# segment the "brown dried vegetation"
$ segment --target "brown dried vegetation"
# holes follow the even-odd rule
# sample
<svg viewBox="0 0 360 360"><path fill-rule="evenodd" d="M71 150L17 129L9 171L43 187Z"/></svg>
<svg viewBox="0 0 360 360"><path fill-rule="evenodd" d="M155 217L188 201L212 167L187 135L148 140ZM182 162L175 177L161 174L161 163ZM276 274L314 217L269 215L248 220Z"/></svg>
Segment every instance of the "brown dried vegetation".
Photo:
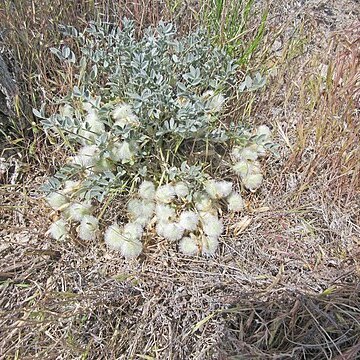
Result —
<svg viewBox="0 0 360 360"><path fill-rule="evenodd" d="M45 234L50 222L50 214L37 188L67 157L57 144L48 144L36 123L32 125L34 136L28 139L21 135L8 140L0 158L0 357L7 359L251 359L356 359L360 353L360 302L359 291L360 251L359 40L355 2L350 1L310 2L297 9L297 3L276 1L271 8L263 41L247 66L268 71L268 86L261 94L246 94L233 112L251 116L251 121L271 125L279 145L280 158L270 158L264 166L267 179L263 190L247 197L247 209L241 216L228 217L219 253L214 259L186 258L180 255L174 246L149 235L143 255L137 260L127 262L107 250L103 242L83 243L74 236L67 242L53 242ZM81 27L89 20L100 16L113 20L124 14L133 18L142 26L155 23L161 18L174 19L184 31L195 24L200 7L169 1L106 1L52 2L34 0L29 2L7 1L0 8L0 24L6 24L5 43L12 46L12 53L20 68L19 82L31 106L64 90L59 64L47 51L59 41L55 25L63 21ZM122 205L119 201L111 211L121 211Z"/></svg>

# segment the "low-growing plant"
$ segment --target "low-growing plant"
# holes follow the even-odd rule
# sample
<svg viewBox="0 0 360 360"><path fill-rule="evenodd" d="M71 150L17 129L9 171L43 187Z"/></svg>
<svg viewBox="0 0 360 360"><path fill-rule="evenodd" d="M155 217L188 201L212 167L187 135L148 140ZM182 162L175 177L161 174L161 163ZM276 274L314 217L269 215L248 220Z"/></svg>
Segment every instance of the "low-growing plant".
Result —
<svg viewBox="0 0 360 360"><path fill-rule="evenodd" d="M57 240L67 236L71 224L80 224L77 228L79 237L87 241L94 240L99 234L99 219L93 216L93 205L102 203L102 214L106 209L113 195L119 193L129 197L126 209L128 224L120 226L117 219L104 233L105 243L112 249L119 250L126 258L137 257L142 251L142 239L146 231L155 231L161 237L173 242L179 242L179 250L187 255L213 255L217 248L219 238L223 231L223 224L218 210L227 204L229 211L241 211L245 206L240 192L235 191L236 174L240 177L244 188L254 191L260 187L263 179L258 158L264 156L272 146L270 130L264 125L253 131L226 116L228 100L238 96L241 91L252 90L248 76L244 83L238 84L236 59L231 58L225 51L212 45L204 31L198 30L184 37L177 37L173 24L160 23L156 29L148 28L142 37L137 39L133 22L125 19L119 27L109 24L92 23L82 33L72 27L62 27L63 33L71 37L81 50L81 58L77 60L70 47L53 48L52 52L60 59L69 63L78 84L64 97L58 100L59 112L46 117L44 107L33 112L41 118L45 131L50 139L58 138L73 154L67 162L44 187L49 205L61 214L61 218L51 226L49 233ZM258 74L257 81L262 81Z"/></svg>

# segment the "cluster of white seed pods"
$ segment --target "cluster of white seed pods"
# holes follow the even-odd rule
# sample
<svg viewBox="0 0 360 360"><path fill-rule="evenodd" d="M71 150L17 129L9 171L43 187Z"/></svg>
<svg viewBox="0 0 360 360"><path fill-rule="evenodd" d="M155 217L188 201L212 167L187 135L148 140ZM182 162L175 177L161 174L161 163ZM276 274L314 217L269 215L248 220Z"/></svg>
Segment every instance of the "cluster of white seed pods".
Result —
<svg viewBox="0 0 360 360"><path fill-rule="evenodd" d="M142 250L142 244L141 240L146 228L150 231L155 231L158 236L172 242L177 242L180 251L186 255L214 255L217 249L220 237L224 228L222 220L218 216L218 201L223 199L227 202L229 210L240 211L244 208L244 202L240 194L234 191L232 182L218 181L211 179L204 183L204 190L194 194L191 202L185 199L190 193L189 186L183 182L163 184L156 189L155 184L150 181L145 181L140 185L137 196L128 202L127 207L129 223L122 227L116 222L105 231L105 243L112 249L119 250L124 257L129 258L138 256Z"/></svg>
<svg viewBox="0 0 360 360"><path fill-rule="evenodd" d="M49 228L48 232L54 239L61 240L65 238L69 233L71 224L77 224L77 232L79 237L83 240L95 240L99 225L98 219L92 215L93 207L89 201L77 201L73 202L71 199L71 195L78 187L79 183L74 181L66 181L63 189L57 192L50 193L46 198L48 203L53 210L61 212L62 217L53 223Z"/></svg>
<svg viewBox="0 0 360 360"><path fill-rule="evenodd" d="M118 251L126 258L135 258L141 254L143 247L142 239L145 232L155 231L158 236L176 244L181 252L186 255L214 255L218 247L220 237L224 229L223 222L219 215L220 202L226 203L229 211L238 212L244 210L244 201L240 193L235 191L233 182L209 178L203 185L202 190L193 193L190 185L182 181L167 183L156 187L152 181L143 181L139 187L137 195L128 202L127 207L128 223L122 226L115 222L106 229L103 239L109 248ZM70 159L71 163L79 165L88 171L100 172L112 169L115 163L132 161L136 154L136 148L129 142L124 140L112 143L105 159L94 141L95 137L104 132L105 128L92 104L85 104L84 109L87 113L83 124L78 133L82 140L82 145L77 154ZM99 221L93 214L93 207L89 201L74 201L72 195L80 185L77 181L67 181L62 190L48 194L47 201L53 209L61 213L61 217L51 225L48 232L54 239L61 240L68 235L72 225L76 226L78 236L85 241L95 240L99 233ZM257 141L245 147L235 146L232 150L233 169L248 190L254 191L260 187L263 177L258 159L266 154L265 146L271 139L270 129L261 125L256 131ZM131 106L125 103L120 103L112 111L113 127L139 126L139 120L132 110ZM206 93L208 111L218 111L225 101L222 94Z"/></svg>
<svg viewBox="0 0 360 360"><path fill-rule="evenodd" d="M138 190L137 196L129 201L127 205L127 210L129 222L122 227L116 222L109 226L104 235L104 239L109 248L118 251L126 258L133 258L139 256L143 249L142 240L145 230L155 231L158 236L172 242L178 242L178 249L186 255L214 255L217 249L220 237L224 228L222 220L218 216L219 200L225 200L230 211L241 211L245 205L240 193L233 191L233 182L210 179L204 183L203 191L194 193L189 201L190 190L188 185L184 182L171 183L162 185L157 188L152 181L143 181ZM76 224L77 233L82 240L91 241L97 237L99 226L99 221L92 213L92 207L90 201L76 202L71 202L71 193L77 189L78 183L69 181L65 185L64 189L50 194L47 198L48 203L53 209L62 213L62 217L51 225L49 233L53 238L59 240L63 239L68 235L71 225Z"/></svg>
<svg viewBox="0 0 360 360"><path fill-rule="evenodd" d="M258 141L245 147L239 147L237 146L233 147L231 155L234 161L233 170L240 178L247 189L251 191L257 190L261 185L263 181L263 176L258 158L262 157L266 155L266 150L264 145L270 142L271 138L271 134L270 129L266 126L259 126L256 132L256 136L258 137Z"/></svg>

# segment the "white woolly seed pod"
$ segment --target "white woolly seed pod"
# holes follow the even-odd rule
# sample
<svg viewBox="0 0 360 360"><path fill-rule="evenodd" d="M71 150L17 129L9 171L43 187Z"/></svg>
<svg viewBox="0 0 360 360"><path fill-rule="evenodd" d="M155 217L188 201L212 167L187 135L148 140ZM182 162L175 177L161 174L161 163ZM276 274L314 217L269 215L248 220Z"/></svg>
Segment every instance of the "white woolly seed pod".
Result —
<svg viewBox="0 0 360 360"><path fill-rule="evenodd" d="M198 254L199 250L198 244L196 240L196 237L192 234L191 233L190 237L184 237L180 240L179 245L179 249L184 255L191 256Z"/></svg>
<svg viewBox="0 0 360 360"><path fill-rule="evenodd" d="M205 184L205 189L206 191L212 199L219 199L227 196L231 193L232 189L232 182L224 181L220 181L218 182L214 180L208 180Z"/></svg>
<svg viewBox="0 0 360 360"><path fill-rule="evenodd" d="M185 211L181 213L179 219L179 225L186 230L193 231L197 229L197 227L199 220L199 215L192 211Z"/></svg>
<svg viewBox="0 0 360 360"><path fill-rule="evenodd" d="M86 115L84 123L82 125L81 129L79 130L79 134L82 142L93 142L96 138L99 135L105 132L105 127L103 123L99 120L98 115L96 110L91 109L87 115Z"/></svg>
<svg viewBox="0 0 360 360"><path fill-rule="evenodd" d="M120 119L115 121L114 126L118 126L122 128L123 128L127 125L138 127L140 124L138 117L134 114L130 114L128 117Z"/></svg>
<svg viewBox="0 0 360 360"><path fill-rule="evenodd" d="M225 101L225 97L221 94L214 94L214 91L210 90L208 90L202 95L203 99L207 99L206 106L210 112L219 112L222 108L223 105Z"/></svg>
<svg viewBox="0 0 360 360"><path fill-rule="evenodd" d="M143 200L142 203L142 210L141 215L134 219L135 224L136 223L139 224L144 227L148 225L153 217L155 209L155 205L154 203Z"/></svg>
<svg viewBox="0 0 360 360"><path fill-rule="evenodd" d="M220 181L216 183L218 195L219 198L222 198L227 196L231 193L232 189L233 183L228 181Z"/></svg>
<svg viewBox="0 0 360 360"><path fill-rule="evenodd" d="M157 204L155 209L156 215L157 218L159 222L168 222L174 218L175 218L176 214L175 210L170 206L169 205L161 204Z"/></svg>
<svg viewBox="0 0 360 360"><path fill-rule="evenodd" d="M242 178L244 178L249 173L250 169L250 164L248 161L244 160L240 160L240 161L234 164L233 166L233 170L236 174Z"/></svg>
<svg viewBox="0 0 360 360"><path fill-rule="evenodd" d="M127 125L131 125L135 126L139 125L139 121L137 115L133 114L132 109L130 105L125 103L119 103L112 112L112 116L115 121L114 126L118 126L123 127Z"/></svg>
<svg viewBox="0 0 360 360"><path fill-rule="evenodd" d="M248 148L257 153L258 157L264 157L266 154L267 153L265 147L263 145L254 143L255 144L250 145Z"/></svg>
<svg viewBox="0 0 360 360"><path fill-rule="evenodd" d="M208 195L204 192L198 192L194 194L194 198L195 208L199 211L207 211L211 209L212 209L212 202Z"/></svg>
<svg viewBox="0 0 360 360"><path fill-rule="evenodd" d="M91 215L92 207L90 202L88 201L89 202L79 203L75 203L70 206L68 210L69 210L69 215L71 220L80 222L83 218L83 217L87 215Z"/></svg>
<svg viewBox="0 0 360 360"><path fill-rule="evenodd" d="M128 259L137 257L141 253L142 249L142 243L137 239L132 236L133 235L139 236L139 228L134 224L129 225L130 223L125 226L123 231L118 224L114 223L107 229L104 235L104 239L109 248L115 250L120 251L123 256Z"/></svg>
<svg viewBox="0 0 360 360"><path fill-rule="evenodd" d="M127 206L127 209L129 213L130 217L133 221L134 222L141 225L141 226L145 226L149 223L153 216L155 209L155 204L145 200L134 199L130 200Z"/></svg>
<svg viewBox="0 0 360 360"><path fill-rule="evenodd" d="M142 226L146 226L151 220L153 216L155 209L155 204L145 200L134 199L130 200L127 206L128 211L131 219L136 223L141 225Z"/></svg>
<svg viewBox="0 0 360 360"><path fill-rule="evenodd" d="M255 152L252 148L248 147L246 147L242 149L241 150L239 154L240 158L241 159L254 161L257 160L258 156L258 154L256 150Z"/></svg>
<svg viewBox="0 0 360 360"><path fill-rule="evenodd" d="M156 200L161 203L169 203L174 199L175 195L175 190L173 186L169 184L164 184L166 185L159 186L156 192Z"/></svg>
<svg viewBox="0 0 360 360"><path fill-rule="evenodd" d="M157 235L161 236L170 241L175 241L180 240L183 236L184 230L179 224L172 222L159 222L156 227Z"/></svg>
<svg viewBox="0 0 360 360"><path fill-rule="evenodd" d="M207 180L205 184L205 189L207 193L210 197L210 198L215 199L217 198L217 190L216 181L214 180Z"/></svg>
<svg viewBox="0 0 360 360"><path fill-rule="evenodd" d="M186 197L189 193L189 189L186 183L184 182L177 182L174 187L176 195L177 196L180 198L182 198Z"/></svg>
<svg viewBox="0 0 360 360"><path fill-rule="evenodd" d="M56 240L63 240L68 234L68 225L64 219L60 219L53 223L52 223L47 232L50 236Z"/></svg>
<svg viewBox="0 0 360 360"><path fill-rule="evenodd" d="M255 174L249 174L244 178L243 179L244 186L248 189L252 191L254 191L260 187L262 183L263 179L263 175L259 173Z"/></svg>
<svg viewBox="0 0 360 360"><path fill-rule="evenodd" d="M162 222L161 221L157 222L155 229L156 230L156 234L161 237L164 237L164 229L166 222Z"/></svg>
<svg viewBox="0 0 360 360"><path fill-rule="evenodd" d="M207 100L211 97L214 96L214 91L212 90L208 90L204 92L201 96L203 99Z"/></svg>
<svg viewBox="0 0 360 360"><path fill-rule="evenodd" d="M126 103L119 103L114 109L112 112L112 116L114 120L118 120L126 118L131 115L132 115L132 109L130 105Z"/></svg>
<svg viewBox="0 0 360 360"><path fill-rule="evenodd" d="M88 113L92 111L93 110L93 106L91 102L83 102L82 105L83 110L88 112Z"/></svg>
<svg viewBox="0 0 360 360"><path fill-rule="evenodd" d="M264 125L262 125L257 128L256 133L257 136L263 136L262 143L265 143L271 140L271 131L268 126Z"/></svg>
<svg viewBox="0 0 360 360"><path fill-rule="evenodd" d="M236 146L234 146L231 151L231 158L232 156L233 160L237 160L238 161L242 159L241 154L242 147Z"/></svg>
<svg viewBox="0 0 360 360"><path fill-rule="evenodd" d="M218 219L218 217L209 213L205 213L207 214L202 214L201 218L202 222L203 229L205 234L211 237L215 237L218 238L222 233L224 229L224 227L221 219Z"/></svg>
<svg viewBox="0 0 360 360"><path fill-rule="evenodd" d="M121 249L121 245L123 241L122 238L122 232L120 226L116 223L115 223L110 226L109 226L104 235L104 238L105 242L110 249L115 250L119 250Z"/></svg>
<svg viewBox="0 0 360 360"><path fill-rule="evenodd" d="M66 194L72 193L77 190L80 185L80 181L79 181L68 180L64 182L64 188L63 193Z"/></svg>
<svg viewBox="0 0 360 360"><path fill-rule="evenodd" d="M120 253L127 259L130 259L138 257L141 253L143 248L142 243L138 240L126 240L121 243Z"/></svg>
<svg viewBox="0 0 360 360"><path fill-rule="evenodd" d="M96 134L101 134L105 132L105 128L103 123L100 121L96 110L91 110L86 117L85 120L88 126L88 130Z"/></svg>
<svg viewBox="0 0 360 360"><path fill-rule="evenodd" d="M227 197L228 209L231 211L237 212L243 210L244 206L244 202L242 197L240 193L237 192L233 192Z"/></svg>
<svg viewBox="0 0 360 360"><path fill-rule="evenodd" d="M80 239L88 241L94 240L96 237L96 232L98 229L98 224L99 222L97 218L91 215L85 215L81 221L78 231Z"/></svg>
<svg viewBox="0 0 360 360"><path fill-rule="evenodd" d="M98 158L98 154L99 148L95 145L86 145L81 148L76 156L74 156L71 162L75 164L77 164L83 167L88 168L94 165Z"/></svg>
<svg viewBox="0 0 360 360"><path fill-rule="evenodd" d="M206 256L213 256L215 253L218 247L219 243L218 238L213 236L202 236L202 254Z"/></svg>
<svg viewBox="0 0 360 360"><path fill-rule="evenodd" d="M69 202L69 201L68 197L63 194L59 192L51 192L46 198L47 201L50 206L51 207L55 210L60 210L66 206Z"/></svg>
<svg viewBox="0 0 360 360"><path fill-rule="evenodd" d="M138 199L132 199L128 202L127 207L127 209L129 213L132 218L136 218L142 215L142 201Z"/></svg>
<svg viewBox="0 0 360 360"><path fill-rule="evenodd" d="M134 151L132 150L130 145L127 141L123 141L123 142L115 144L112 149L111 152L111 159L116 162L121 162L119 161L125 162L130 161L135 155Z"/></svg>
<svg viewBox="0 0 360 360"><path fill-rule="evenodd" d="M155 185L150 181L143 181L141 185L139 187L139 195L142 199L147 200L153 200L155 196Z"/></svg>
<svg viewBox="0 0 360 360"><path fill-rule="evenodd" d="M142 226L140 224L136 223L131 223L131 222L127 224L124 227L123 233L126 238L133 240L140 240L142 236L144 231Z"/></svg>

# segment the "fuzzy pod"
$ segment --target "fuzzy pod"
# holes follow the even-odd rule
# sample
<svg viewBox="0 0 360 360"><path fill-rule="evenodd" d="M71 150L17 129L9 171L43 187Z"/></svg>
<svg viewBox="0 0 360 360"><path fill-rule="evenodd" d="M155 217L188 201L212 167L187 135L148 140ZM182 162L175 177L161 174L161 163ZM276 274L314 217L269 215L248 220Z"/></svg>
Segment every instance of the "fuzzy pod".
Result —
<svg viewBox="0 0 360 360"><path fill-rule="evenodd" d="M115 144L112 148L110 153L110 157L113 161L118 162L122 162L124 163L130 161L135 155L135 153L132 148L129 142L125 141L123 141L123 142Z"/></svg>
<svg viewBox="0 0 360 360"><path fill-rule="evenodd" d="M136 223L130 223L132 222L125 224L123 231L123 235L127 238L131 239L132 240L140 240L143 235L144 229L143 231L143 227L140 224Z"/></svg>
<svg viewBox="0 0 360 360"><path fill-rule="evenodd" d="M215 254L219 244L218 238L214 236L202 236L202 254L206 256L212 256Z"/></svg>
<svg viewBox="0 0 360 360"><path fill-rule="evenodd" d="M208 180L205 184L205 189L210 198L215 199L219 199L223 198L227 196L231 193L233 184L230 182L226 181L222 181Z"/></svg>
<svg viewBox="0 0 360 360"><path fill-rule="evenodd" d="M179 219L179 225L186 230L193 231L195 231L197 228L199 221L199 215L196 213L192 211L185 211L181 213Z"/></svg>
<svg viewBox="0 0 360 360"><path fill-rule="evenodd" d="M80 187L81 182L79 181L68 180L64 182L64 188L62 192L65 194L73 193L74 192Z"/></svg>
<svg viewBox="0 0 360 360"><path fill-rule="evenodd" d="M79 238L86 241L90 241L95 240L96 236L96 233L98 229L99 222L97 218L91 215L86 215L88 216L84 216L82 220L78 229Z"/></svg>
<svg viewBox="0 0 360 360"><path fill-rule="evenodd" d="M67 222L63 219L60 219L55 222L51 224L47 233L48 234L54 239L57 240L63 240L68 234L68 226Z"/></svg>
<svg viewBox="0 0 360 360"><path fill-rule="evenodd" d="M127 205L127 209L129 213L130 218L135 222L143 226L146 226L148 222L150 222L154 214L155 208L155 204L152 202L144 200L136 199L131 199Z"/></svg>
<svg viewBox="0 0 360 360"><path fill-rule="evenodd" d="M199 250L198 243L195 236L190 236L192 237L184 237L180 240L179 245L179 249L184 255L191 256L198 254Z"/></svg>
<svg viewBox="0 0 360 360"><path fill-rule="evenodd" d="M205 234L211 237L216 237L218 238L222 233L224 229L224 227L221 219L214 215L209 213L206 213L201 215L202 226Z"/></svg>
<svg viewBox="0 0 360 360"><path fill-rule="evenodd" d="M258 189L261 185L263 181L263 175L259 173L257 174L249 174L244 178L243 179L243 183L246 188L251 191L254 191Z"/></svg>
<svg viewBox="0 0 360 360"><path fill-rule="evenodd" d="M232 192L227 198L228 209L231 211L237 212L243 210L245 205L244 202L244 201L240 193L236 192Z"/></svg>
<svg viewBox="0 0 360 360"><path fill-rule="evenodd" d="M261 173L261 167L259 161L254 161L242 160L238 162L233 166L233 168L234 172L241 178L243 179L248 176L248 175L253 174Z"/></svg>
<svg viewBox="0 0 360 360"><path fill-rule="evenodd" d="M194 200L195 208L199 211L207 211L211 209L212 209L213 205L212 201L207 194L208 193L202 192L198 192L194 194Z"/></svg>
<svg viewBox="0 0 360 360"><path fill-rule="evenodd" d="M78 154L73 157L71 163L79 165L82 167L87 168L94 166L94 165L98 159L98 154L99 150L97 146L95 145L85 145L79 150Z"/></svg>
<svg viewBox="0 0 360 360"><path fill-rule="evenodd" d="M127 241L123 241L121 245L120 252L126 259L132 259L138 257L141 253L143 249L143 245L142 245L141 241L137 240L125 240Z"/></svg>
<svg viewBox="0 0 360 360"><path fill-rule="evenodd" d="M158 235L168 240L173 242L174 241L180 240L183 236L184 232L184 230L179 224L172 222L159 222L156 227L156 231Z"/></svg>
<svg viewBox="0 0 360 360"><path fill-rule="evenodd" d="M175 192L177 197L181 198L185 198L188 194L189 196L189 189L188 185L184 182L179 182L174 185Z"/></svg>
<svg viewBox="0 0 360 360"><path fill-rule="evenodd" d="M65 104L60 110L60 115L63 115L61 116L66 117L73 118L74 114L74 108L68 104Z"/></svg>
<svg viewBox="0 0 360 360"><path fill-rule="evenodd" d="M143 200L142 203L142 207L141 212L139 216L133 219L134 221L132 222L139 224L144 227L145 227L149 224L152 219L154 215L155 208L155 204L154 203Z"/></svg>
<svg viewBox="0 0 360 360"><path fill-rule="evenodd" d="M239 161L233 165L233 170L236 174L242 178L246 177L250 171L250 163L246 160L241 160Z"/></svg>
<svg viewBox="0 0 360 360"><path fill-rule="evenodd" d="M46 198L47 201L51 208L52 208L57 211L63 208L68 204L69 204L69 198L63 194L59 192L51 192Z"/></svg>
<svg viewBox="0 0 360 360"><path fill-rule="evenodd" d="M129 104L121 102L122 103L117 104L111 114L113 118L115 121L127 118L133 114L132 109L132 108Z"/></svg>
<svg viewBox="0 0 360 360"><path fill-rule="evenodd" d="M175 196L175 190L173 186L169 184L164 184L166 185L159 186L156 192L156 199L158 201L156 202L168 204L166 203L171 203Z"/></svg>
<svg viewBox="0 0 360 360"><path fill-rule="evenodd" d="M155 192L156 192L154 183L150 181L143 181L139 187L139 195L142 199L147 200L153 200L155 197Z"/></svg>
<svg viewBox="0 0 360 360"><path fill-rule="evenodd" d="M268 126L264 125L260 125L257 129L256 131L256 135L260 137L261 135L262 140L262 144L266 143L267 142L271 141L271 136L272 138L271 131Z"/></svg>
<svg viewBox="0 0 360 360"><path fill-rule="evenodd" d="M142 251L142 244L137 237L139 237L140 233L142 230L141 226L132 223L126 224L123 230L117 223L113 223L105 232L104 237L105 242L110 249L120 251L121 254L127 259L135 258L139 256Z"/></svg>
<svg viewBox="0 0 360 360"><path fill-rule="evenodd" d="M207 90L202 96L202 98L207 100L206 103L206 108L211 112L220 112L225 102L225 98L220 92L219 94L215 94L213 90Z"/></svg>
<svg viewBox="0 0 360 360"><path fill-rule="evenodd" d="M122 231L120 227L117 223L113 223L113 224L109 226L105 232L104 236L104 240L106 244L110 249L119 251L121 249L122 239Z"/></svg>
<svg viewBox="0 0 360 360"><path fill-rule="evenodd" d="M254 143L255 144L250 145L249 148L250 149L255 152L257 153L258 157L264 157L267 153L266 149L263 145Z"/></svg>
<svg viewBox="0 0 360 360"><path fill-rule="evenodd" d="M114 122L114 126L118 126L122 128L123 128L126 126L132 126L136 127L140 125L140 123L138 117L134 114L130 114L128 117L117 120Z"/></svg>
<svg viewBox="0 0 360 360"><path fill-rule="evenodd" d="M168 222L174 219L176 215L176 213L174 209L169 205L163 204L157 204L155 209L156 215L157 218L159 222Z"/></svg>
<svg viewBox="0 0 360 360"><path fill-rule="evenodd" d="M250 160L253 161L257 160L258 156L257 150L256 152L255 150L250 147L246 147L241 150L239 156L240 154L240 159L246 160Z"/></svg>
<svg viewBox="0 0 360 360"><path fill-rule="evenodd" d="M85 217L83 216L91 215L92 208L91 204L89 201L82 203L74 203L69 207L68 212L70 219L71 220L81 222L81 220Z"/></svg>
<svg viewBox="0 0 360 360"><path fill-rule="evenodd" d="M90 143L94 142L94 141L97 137L105 132L105 127L103 122L99 119L97 111L92 109L92 111L91 109L87 115L86 115L84 123L83 123L79 132L81 142Z"/></svg>
<svg viewBox="0 0 360 360"><path fill-rule="evenodd" d="M142 213L142 201L139 199L132 199L128 202L127 207L127 209L131 217L135 218L139 217Z"/></svg>

